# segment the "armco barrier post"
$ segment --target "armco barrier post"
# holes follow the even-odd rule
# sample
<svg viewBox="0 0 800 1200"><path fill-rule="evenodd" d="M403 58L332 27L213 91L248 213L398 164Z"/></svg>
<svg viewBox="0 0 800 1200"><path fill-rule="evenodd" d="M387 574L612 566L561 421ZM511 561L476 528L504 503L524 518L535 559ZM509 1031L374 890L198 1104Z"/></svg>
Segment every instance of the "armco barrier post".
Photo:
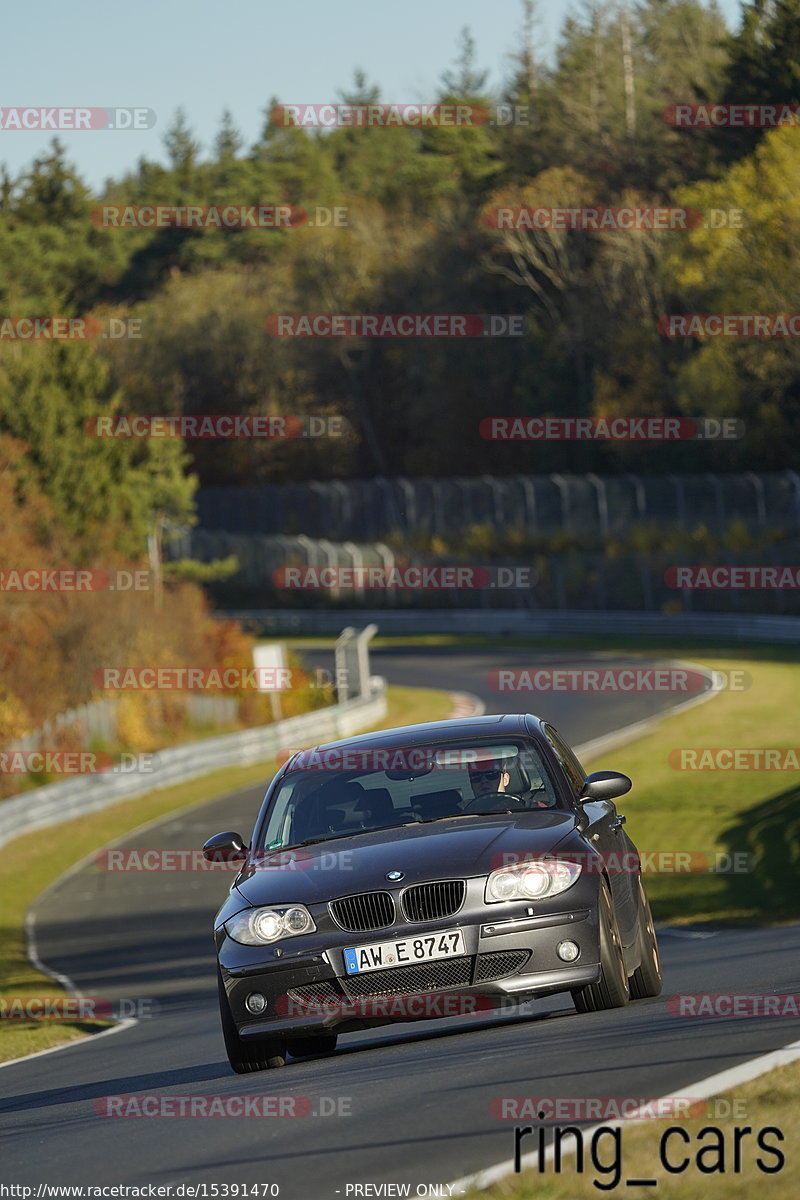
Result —
<svg viewBox="0 0 800 1200"><path fill-rule="evenodd" d="M351 684L351 671L352 659L351 648L356 637L356 630L349 626L342 630L335 644L335 672L337 699L339 703L345 703L352 695L357 694Z"/></svg>
<svg viewBox="0 0 800 1200"><path fill-rule="evenodd" d="M356 644L358 697L367 698L370 693L370 680L369 643L378 631L378 625L373 623L367 626L356 634Z"/></svg>

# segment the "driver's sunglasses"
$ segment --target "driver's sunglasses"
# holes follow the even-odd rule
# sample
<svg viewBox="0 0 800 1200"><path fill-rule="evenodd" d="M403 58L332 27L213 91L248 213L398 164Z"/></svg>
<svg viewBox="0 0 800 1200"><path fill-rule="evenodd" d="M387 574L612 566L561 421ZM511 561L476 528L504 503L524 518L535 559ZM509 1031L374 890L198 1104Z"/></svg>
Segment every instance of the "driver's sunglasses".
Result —
<svg viewBox="0 0 800 1200"><path fill-rule="evenodd" d="M474 780L484 779L489 780L498 779L502 773L497 767L483 771L470 771L470 778Z"/></svg>

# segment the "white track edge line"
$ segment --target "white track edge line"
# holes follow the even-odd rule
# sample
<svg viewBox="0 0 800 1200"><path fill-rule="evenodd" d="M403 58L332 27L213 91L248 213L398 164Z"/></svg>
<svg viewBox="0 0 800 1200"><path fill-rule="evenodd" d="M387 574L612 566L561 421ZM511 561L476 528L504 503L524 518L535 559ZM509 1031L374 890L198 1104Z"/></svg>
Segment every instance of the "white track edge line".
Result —
<svg viewBox="0 0 800 1200"><path fill-rule="evenodd" d="M736 1066L686 1086L680 1096L674 1095L660 1097L655 1103L668 1102L684 1098L688 1094L693 1098L704 1099L724 1091L737 1084L751 1081L771 1071L800 1059L800 1040L746 1061ZM508 1160L450 1183L451 1194L462 1194L469 1189L483 1190L505 1178L516 1175L513 1160ZM610 1121L588 1126L581 1132L585 1136L601 1128L618 1128L631 1123L643 1124L645 1120L633 1114L630 1118ZM520 1157L520 1168L531 1167L539 1162L539 1151ZM575 1149L575 1138L571 1135L565 1135L562 1148L568 1153ZM555 1152L552 1146L547 1149L544 1158L545 1163L551 1162Z"/></svg>
<svg viewBox="0 0 800 1200"><path fill-rule="evenodd" d="M0 1069L26 1062L48 1055L61 1052L95 1043L99 1039L110 1036L138 1024L138 1020L134 1018L124 1018L111 1028L94 1034L81 1036L71 1041L10 1060L0 1062Z"/></svg>

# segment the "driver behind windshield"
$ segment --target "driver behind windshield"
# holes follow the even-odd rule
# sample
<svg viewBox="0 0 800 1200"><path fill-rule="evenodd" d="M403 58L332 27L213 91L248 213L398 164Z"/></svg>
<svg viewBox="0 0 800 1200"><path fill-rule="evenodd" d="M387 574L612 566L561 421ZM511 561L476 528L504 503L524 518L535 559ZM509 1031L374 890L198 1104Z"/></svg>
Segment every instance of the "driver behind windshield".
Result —
<svg viewBox="0 0 800 1200"><path fill-rule="evenodd" d="M509 759L484 759L476 761L472 761L467 764L470 784L474 798L479 799L494 795L506 793L511 779L510 771L513 764ZM522 794L527 797L527 806L535 808L545 808L550 806L550 800L545 796L535 796L527 792L528 785L525 785L526 789ZM544 787L534 789L538 792L544 791ZM465 798L464 804L470 803L469 799Z"/></svg>
<svg viewBox="0 0 800 1200"><path fill-rule="evenodd" d="M505 792L511 779L504 760L493 760L485 759L468 763L469 780L474 799L481 798L485 796Z"/></svg>

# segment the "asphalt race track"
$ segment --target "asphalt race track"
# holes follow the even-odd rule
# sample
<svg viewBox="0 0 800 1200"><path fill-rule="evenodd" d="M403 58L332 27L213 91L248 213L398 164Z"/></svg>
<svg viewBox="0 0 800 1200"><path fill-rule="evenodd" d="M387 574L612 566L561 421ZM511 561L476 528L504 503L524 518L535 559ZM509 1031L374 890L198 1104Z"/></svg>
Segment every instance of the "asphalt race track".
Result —
<svg viewBox="0 0 800 1200"><path fill-rule="evenodd" d="M109 872L92 865L68 877L41 900L35 913L39 955L49 968L67 974L85 995L151 1002L155 1013L121 1032L0 1069L0 1158L3 1182L19 1184L278 1184L282 1200L345 1197L348 1184L372 1183L439 1185L512 1157L514 1120L500 1121L489 1111L492 1099L519 1096L606 1097L691 1095L690 1083L797 1039L799 1023L791 1019L674 1017L667 1009L667 996L680 992L800 992L800 928L665 933L660 940L665 970L664 995L618 1012L576 1015L568 996L533 1003L529 1015L468 1017L404 1024L344 1036L332 1057L291 1061L284 1070L236 1077L226 1062L219 1030L210 922L228 886L221 872ZM537 699L491 693L485 684L488 669L531 665L525 652L374 651L373 669L394 683L421 684L477 693L491 711L531 710L549 718L576 744L675 704L680 697L561 694ZM123 1096L309 1096L313 1115L294 1117L107 1117L105 1097ZM247 838L264 788L250 788L163 822L126 840L126 847L194 849L219 829L239 829ZM535 665L570 662L565 655L537 655ZM608 758L607 766L625 770L624 748Z"/></svg>

